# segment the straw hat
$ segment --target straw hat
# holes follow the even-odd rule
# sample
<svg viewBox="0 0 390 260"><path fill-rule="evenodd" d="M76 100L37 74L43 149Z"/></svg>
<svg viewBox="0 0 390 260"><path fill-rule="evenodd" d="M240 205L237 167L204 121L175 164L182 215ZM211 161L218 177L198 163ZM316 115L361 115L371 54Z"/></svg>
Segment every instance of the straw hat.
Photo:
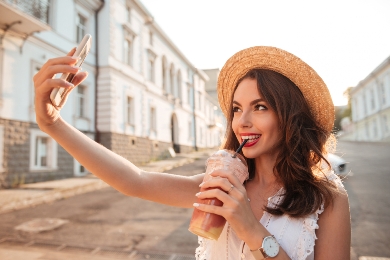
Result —
<svg viewBox="0 0 390 260"><path fill-rule="evenodd" d="M334 106L327 86L321 78L310 66L294 55L286 51L274 47L262 46L257 46L245 49L238 52L228 59L220 72L218 79L218 97L221 109L227 118L229 108L233 93L239 79L246 75L247 72L253 69L268 69L279 73L290 79L300 89L308 104L312 114L319 126L330 133L332 130L334 122Z"/></svg>

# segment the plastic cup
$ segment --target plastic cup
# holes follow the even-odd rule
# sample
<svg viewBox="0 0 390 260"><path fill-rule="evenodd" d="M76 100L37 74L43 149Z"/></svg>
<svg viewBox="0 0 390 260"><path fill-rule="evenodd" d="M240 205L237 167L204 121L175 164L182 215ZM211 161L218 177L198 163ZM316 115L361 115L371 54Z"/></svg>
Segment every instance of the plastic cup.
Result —
<svg viewBox="0 0 390 260"><path fill-rule="evenodd" d="M239 154L234 158L232 156L235 151L219 150L206 160L207 167L203 182L211 178L210 173L219 169L227 169L232 170L242 183L249 177L248 170L245 159ZM188 230L197 235L209 239L218 240L226 222L226 219L219 215L202 211L195 208L191 220ZM210 199L198 199L197 203L219 206L223 206L222 202L216 198L212 198ZM204 191L205 189L201 187L200 192Z"/></svg>

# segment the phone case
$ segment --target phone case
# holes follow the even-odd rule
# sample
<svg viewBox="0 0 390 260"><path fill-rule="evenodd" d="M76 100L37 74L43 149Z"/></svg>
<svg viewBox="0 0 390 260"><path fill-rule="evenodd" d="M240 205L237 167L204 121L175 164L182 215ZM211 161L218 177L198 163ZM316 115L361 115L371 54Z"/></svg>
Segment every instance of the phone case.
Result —
<svg viewBox="0 0 390 260"><path fill-rule="evenodd" d="M80 67L90 50L91 46L91 38L92 38L90 34L86 34L88 35L85 35L80 43L76 49L75 53L74 53L73 57L80 57L79 61L74 65ZM58 107L62 106L64 101L63 97L69 92L68 88L65 88L61 87L59 88L54 88L51 93L50 96L51 101L53 105ZM73 78L75 74L67 73L63 73L60 78L69 82L72 82Z"/></svg>

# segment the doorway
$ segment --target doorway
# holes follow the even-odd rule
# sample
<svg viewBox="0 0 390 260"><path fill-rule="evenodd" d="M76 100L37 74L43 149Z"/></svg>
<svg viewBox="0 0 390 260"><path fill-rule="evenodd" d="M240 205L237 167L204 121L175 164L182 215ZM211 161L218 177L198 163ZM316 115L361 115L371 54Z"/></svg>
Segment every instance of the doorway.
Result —
<svg viewBox="0 0 390 260"><path fill-rule="evenodd" d="M172 114L171 119L171 139L173 148L176 153L180 153L180 146L178 140L178 123L176 114Z"/></svg>

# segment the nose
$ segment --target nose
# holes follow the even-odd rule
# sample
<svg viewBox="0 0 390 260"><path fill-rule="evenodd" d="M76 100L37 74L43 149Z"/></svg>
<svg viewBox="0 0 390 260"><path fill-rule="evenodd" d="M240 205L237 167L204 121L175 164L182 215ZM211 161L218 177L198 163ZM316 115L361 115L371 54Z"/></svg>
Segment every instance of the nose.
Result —
<svg viewBox="0 0 390 260"><path fill-rule="evenodd" d="M238 122L238 126L241 128L251 128L252 126L252 120L250 111L246 111L242 112L239 118Z"/></svg>

